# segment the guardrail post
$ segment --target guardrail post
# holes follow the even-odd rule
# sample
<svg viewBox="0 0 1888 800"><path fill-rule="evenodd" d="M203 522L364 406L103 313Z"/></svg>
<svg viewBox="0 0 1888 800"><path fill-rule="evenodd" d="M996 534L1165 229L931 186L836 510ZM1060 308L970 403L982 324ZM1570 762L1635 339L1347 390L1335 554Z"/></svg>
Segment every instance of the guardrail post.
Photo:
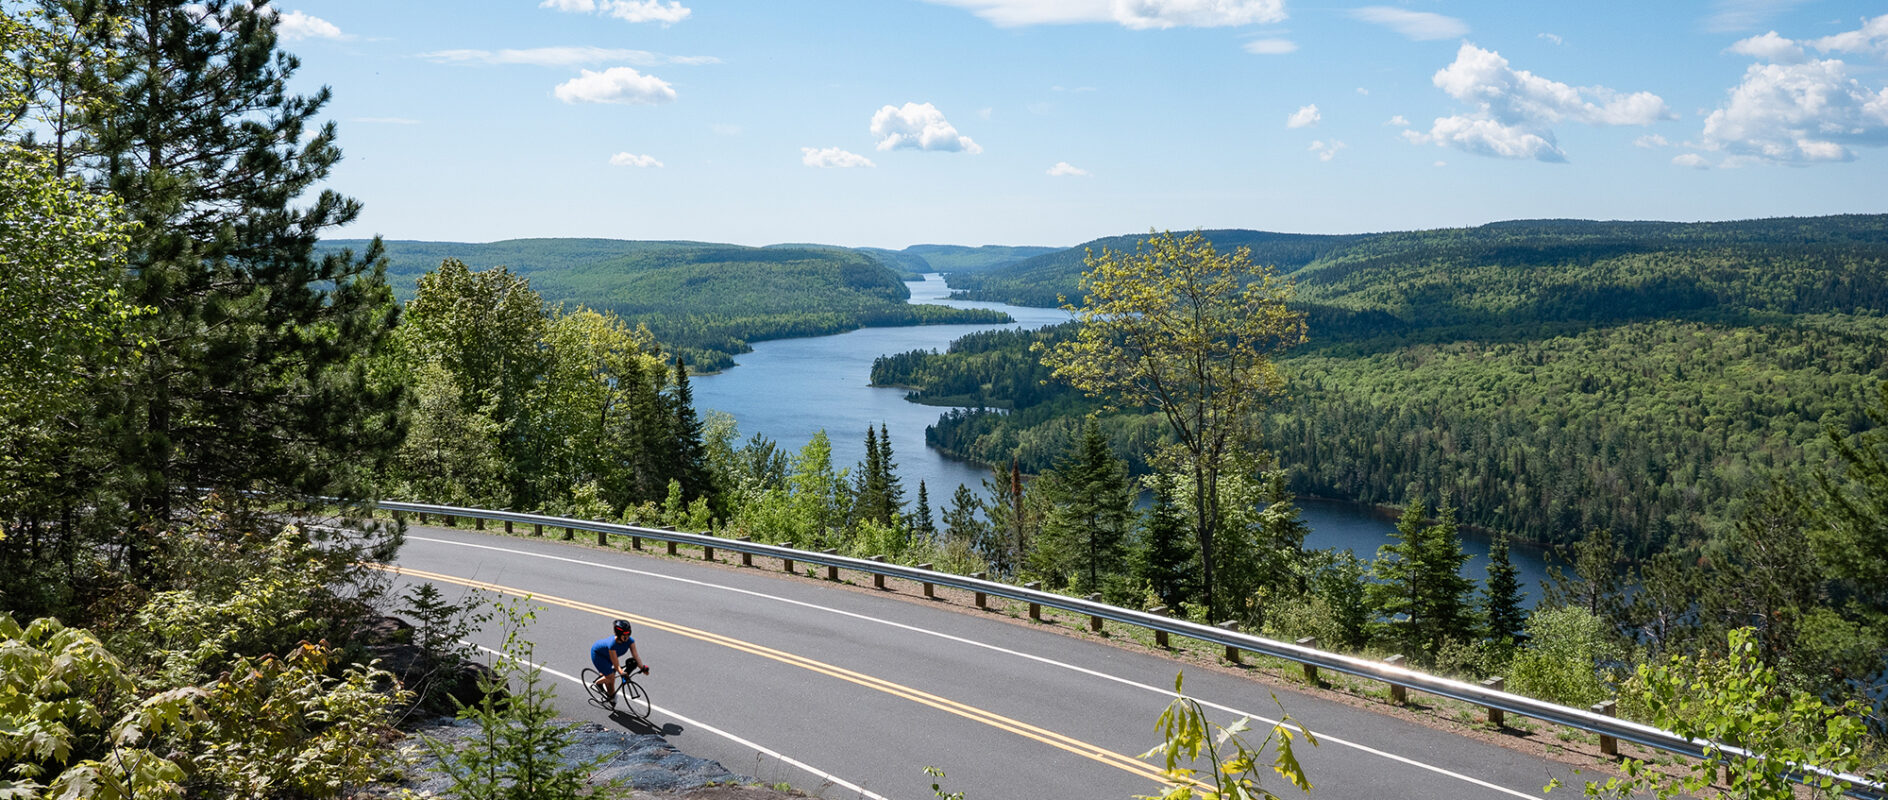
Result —
<svg viewBox="0 0 1888 800"><path fill-rule="evenodd" d="M703 555L702 560L707 561L714 561L714 547L711 545L703 545Z"/></svg>
<svg viewBox="0 0 1888 800"><path fill-rule="evenodd" d="M482 531L485 529L485 519L482 517L474 517L475 525L475 530Z"/></svg>
<svg viewBox="0 0 1888 800"><path fill-rule="evenodd" d="M676 556L678 553L677 549L679 544L673 540L666 541L667 554L671 556Z"/></svg>
<svg viewBox="0 0 1888 800"><path fill-rule="evenodd" d="M533 523L533 536L541 537L543 534L543 530L544 526L540 523Z"/></svg>
<svg viewBox="0 0 1888 800"><path fill-rule="evenodd" d="M974 592L974 598L976 607L980 609L986 609L986 596L983 591L978 590ZM974 579L982 580L986 578L986 572L971 573L970 577Z"/></svg>
<svg viewBox="0 0 1888 800"><path fill-rule="evenodd" d="M1090 630L1093 632L1101 632L1103 628L1103 618L1097 615L1090 615ZM1090 602L1100 602L1101 596L1099 593L1090 593L1085 598Z"/></svg>
<svg viewBox="0 0 1888 800"><path fill-rule="evenodd" d="M745 567L752 567L752 554L748 552L741 552L742 565ZM752 536L741 536L738 541L752 543Z"/></svg>
<svg viewBox="0 0 1888 800"><path fill-rule="evenodd" d="M1599 738L1600 750L1603 756L1618 757L1618 747L1616 737L1601 734ZM1595 713L1611 717L1616 716L1616 700L1606 700L1591 706L1591 710Z"/></svg>
<svg viewBox="0 0 1888 800"><path fill-rule="evenodd" d="M924 596L928 599L934 599L934 585L927 580L922 582ZM917 565L917 569L928 571L933 570L934 566L931 562Z"/></svg>
<svg viewBox="0 0 1888 800"><path fill-rule="evenodd" d="M514 529L513 521L509 520L504 520L504 529L506 534L510 534L514 533L513 527Z"/></svg>
<svg viewBox="0 0 1888 800"><path fill-rule="evenodd" d="M1318 669L1315 665L1307 662L1302 664L1302 674L1307 683L1315 686L1319 684ZM1318 648L1319 643L1316 636L1308 636L1297 639L1295 643L1301 647L1314 650Z"/></svg>
<svg viewBox="0 0 1888 800"><path fill-rule="evenodd" d="M445 527L451 528L455 528L457 524L456 517L452 515L443 515L443 523Z"/></svg>
<svg viewBox="0 0 1888 800"><path fill-rule="evenodd" d="M428 515L424 512L418 512L418 524L424 525L428 523Z"/></svg>
<svg viewBox="0 0 1888 800"><path fill-rule="evenodd" d="M1033 601L1028 603L1030 620L1041 621L1040 610L1040 603ZM1030 590L1040 590L1040 582L1033 581L1025 583L1023 588Z"/></svg>
<svg viewBox="0 0 1888 800"><path fill-rule="evenodd" d="M642 537L634 535L631 536L631 543L632 549L638 551L642 550Z"/></svg>
<svg viewBox="0 0 1888 800"><path fill-rule="evenodd" d="M1391 702L1396 705L1407 705L1407 690L1404 686L1392 683L1390 687ZM1402 667L1406 658L1401 654L1396 654L1388 657L1384 660L1386 664L1396 667Z"/></svg>
<svg viewBox="0 0 1888 800"><path fill-rule="evenodd" d="M568 541L574 540L575 529L568 526L564 528L564 533L563 540Z"/></svg>
<svg viewBox="0 0 1888 800"><path fill-rule="evenodd" d="M783 568L783 572L790 573L794 573L794 560L789 556L782 558ZM782 546L791 547L791 543L789 542Z"/></svg>
<svg viewBox="0 0 1888 800"><path fill-rule="evenodd" d="M827 565L827 580L835 582L839 580L837 565ZM826 555L837 555L837 550L833 548L823 549L822 553Z"/></svg>
<svg viewBox="0 0 1888 800"><path fill-rule="evenodd" d="M1232 645L1227 645L1225 649L1225 659L1229 662L1236 665L1242 664L1240 653L1238 649ZM1233 632L1237 632L1240 628L1238 621L1225 621L1215 626Z"/></svg>
<svg viewBox="0 0 1888 800"><path fill-rule="evenodd" d="M597 545L602 546L608 546L608 536L606 532L601 530L595 531Z"/></svg>
<svg viewBox="0 0 1888 800"><path fill-rule="evenodd" d="M874 572L874 587L881 590L885 589L884 578L884 574ZM887 560L884 555L875 555L870 557L870 560L879 563L883 563Z"/></svg>
<svg viewBox="0 0 1888 800"><path fill-rule="evenodd" d="M1489 707L1487 711L1487 723L1501 729L1505 724L1505 713L1500 709ZM1481 682L1482 686L1492 691L1503 691L1505 686L1505 677L1497 676L1486 679Z"/></svg>
<svg viewBox="0 0 1888 800"><path fill-rule="evenodd" d="M1169 640L1167 631L1156 629L1154 632L1156 645L1161 648L1170 649ZM1164 617L1169 616L1169 609L1164 605L1157 605L1148 609L1148 613Z"/></svg>

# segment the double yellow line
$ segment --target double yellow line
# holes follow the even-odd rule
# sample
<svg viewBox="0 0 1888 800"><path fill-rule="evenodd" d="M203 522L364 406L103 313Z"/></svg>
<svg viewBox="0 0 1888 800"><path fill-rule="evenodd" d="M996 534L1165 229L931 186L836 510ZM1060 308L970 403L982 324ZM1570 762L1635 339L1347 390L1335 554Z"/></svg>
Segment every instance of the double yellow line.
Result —
<svg viewBox="0 0 1888 800"><path fill-rule="evenodd" d="M985 724L1162 783L1162 773L1153 765L1050 730L896 683L805 657L721 635L598 605L523 590L492 583L408 568L383 565L366 565L386 572L469 587L519 597L611 618L623 618L644 626L751 654L856 684Z"/></svg>

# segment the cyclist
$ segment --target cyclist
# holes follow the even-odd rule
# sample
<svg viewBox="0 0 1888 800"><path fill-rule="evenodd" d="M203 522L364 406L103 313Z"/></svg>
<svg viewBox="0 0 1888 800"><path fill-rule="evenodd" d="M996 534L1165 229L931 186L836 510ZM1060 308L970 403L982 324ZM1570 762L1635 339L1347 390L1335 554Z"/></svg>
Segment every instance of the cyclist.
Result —
<svg viewBox="0 0 1888 800"><path fill-rule="evenodd" d="M644 674L650 673L650 667L642 662L631 633L631 624L626 620L618 619L613 622L613 635L598 640L591 646L590 655L594 666L599 675L596 683L603 687L608 704L614 707L616 702L617 675L625 670L638 669ZM629 656L626 663L622 660L625 653Z"/></svg>

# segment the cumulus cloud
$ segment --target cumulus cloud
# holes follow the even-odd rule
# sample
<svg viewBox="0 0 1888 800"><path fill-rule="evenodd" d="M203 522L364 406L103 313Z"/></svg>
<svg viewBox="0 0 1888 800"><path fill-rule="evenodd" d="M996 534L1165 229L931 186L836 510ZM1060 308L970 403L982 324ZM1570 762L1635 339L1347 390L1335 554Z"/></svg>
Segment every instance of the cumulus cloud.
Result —
<svg viewBox="0 0 1888 800"><path fill-rule="evenodd" d="M1562 37L1555 34L1545 32L1537 34L1537 38L1545 40L1557 46L1561 45L1565 42Z"/></svg>
<svg viewBox="0 0 1888 800"><path fill-rule="evenodd" d="M340 39L345 38L339 28L328 21L297 11L277 13L277 31L284 39L292 41L314 38Z"/></svg>
<svg viewBox="0 0 1888 800"><path fill-rule="evenodd" d="M802 163L808 167L830 168L875 167L874 163L866 157L835 147L822 148L802 147Z"/></svg>
<svg viewBox="0 0 1888 800"><path fill-rule="evenodd" d="M1249 41L1242 47L1249 53L1260 55L1280 55L1292 53L1298 49L1298 45L1291 40L1278 38L1266 38Z"/></svg>
<svg viewBox="0 0 1888 800"><path fill-rule="evenodd" d="M1641 148L1667 147L1670 143L1664 136L1655 134L1649 134L1640 137L1634 141L1634 145Z"/></svg>
<svg viewBox="0 0 1888 800"><path fill-rule="evenodd" d="M571 66L600 64L606 62L626 63L641 66L676 64L696 65L721 63L717 57L669 56L642 50L578 46L541 47L543 48L490 50L460 49L427 52L419 56L437 63L476 63L506 65L519 64L542 66Z"/></svg>
<svg viewBox="0 0 1888 800"><path fill-rule="evenodd" d="M678 95L667 82L652 75L645 75L630 67L614 67L601 72L582 70L580 76L557 86L554 91L555 97L568 103L588 102L595 103L643 104L660 104L674 101Z"/></svg>
<svg viewBox="0 0 1888 800"><path fill-rule="evenodd" d="M1888 87L1865 84L1848 63L1838 58L1809 58L1809 48L1825 53L1888 57L1888 14L1867 19L1855 30L1810 40L1792 40L1773 31L1736 42L1728 51L1769 62L1750 65L1722 105L1706 117L1699 147L1727 154L1723 165L1734 166L1744 162L1807 163L1854 160L1853 148L1888 146ZM1871 69L1859 72L1879 82L1879 72Z"/></svg>
<svg viewBox="0 0 1888 800"><path fill-rule="evenodd" d="M963 8L998 26L1009 27L1049 24L1113 23L1135 30L1181 27L1219 27L1277 23L1287 18L1283 0L928 0L933 3Z"/></svg>
<svg viewBox="0 0 1888 800"><path fill-rule="evenodd" d="M1433 143L1485 155L1559 162L1567 160L1555 143L1551 126L1565 121L1597 125L1643 125L1674 117L1662 98L1648 92L1626 94L1604 87L1574 87L1514 68L1496 52L1463 43L1454 62L1433 75L1432 83L1454 98L1478 106L1475 112L1437 119L1429 132L1405 131L1404 137L1415 143Z"/></svg>
<svg viewBox="0 0 1888 800"><path fill-rule="evenodd" d="M652 167L664 167L663 163L651 156L634 154L626 152L620 152L610 157L609 162L612 166L645 168Z"/></svg>
<svg viewBox="0 0 1888 800"><path fill-rule="evenodd" d="M1320 161L1329 162L1337 155L1338 151L1347 148L1346 144L1338 140L1324 141L1320 140L1312 142L1308 149L1318 157Z"/></svg>
<svg viewBox="0 0 1888 800"><path fill-rule="evenodd" d="M1692 153L1686 153L1673 158L1671 163L1676 166L1698 169L1708 169L1710 165L1707 159L1698 154Z"/></svg>
<svg viewBox="0 0 1888 800"><path fill-rule="evenodd" d="M960 135L937 108L929 103L918 104L908 102L902 108L886 105L874 114L870 127L871 133L880 140L876 148L882 151L896 149L980 153L983 149L967 136Z"/></svg>
<svg viewBox="0 0 1888 800"><path fill-rule="evenodd" d="M1411 125L1407 118L1401 115L1394 115L1384 123L1392 126L1408 128Z"/></svg>
<svg viewBox="0 0 1888 800"><path fill-rule="evenodd" d="M683 21L693 12L675 0L543 0L539 7L570 13L599 14L634 23L657 22L665 26Z"/></svg>
<svg viewBox="0 0 1888 800"><path fill-rule="evenodd" d="M1287 123L1288 128L1299 128L1314 125L1322 119L1318 108L1314 103L1302 107L1295 112L1288 116Z"/></svg>
<svg viewBox="0 0 1888 800"><path fill-rule="evenodd" d="M1081 177L1088 176L1090 173L1086 170L1074 166L1065 161L1057 163L1046 171L1046 174L1057 177Z"/></svg>
<svg viewBox="0 0 1888 800"><path fill-rule="evenodd" d="M1469 26L1459 19L1429 12L1411 11L1389 6L1371 6L1351 10L1349 15L1358 20L1387 27L1412 40L1421 41L1458 38L1469 34Z"/></svg>

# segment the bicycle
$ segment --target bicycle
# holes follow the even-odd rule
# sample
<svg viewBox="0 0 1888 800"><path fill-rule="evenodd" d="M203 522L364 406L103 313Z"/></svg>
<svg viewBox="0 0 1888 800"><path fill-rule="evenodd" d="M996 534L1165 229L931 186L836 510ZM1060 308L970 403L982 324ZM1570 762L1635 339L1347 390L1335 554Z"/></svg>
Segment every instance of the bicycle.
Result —
<svg viewBox="0 0 1888 800"><path fill-rule="evenodd" d="M640 719L647 719L652 707L648 692L633 678L637 670L629 670L618 676L617 698L619 706L610 703L603 687L597 683L599 675L594 669L584 668L579 677L584 683L590 704L598 708L611 711L620 709Z"/></svg>

